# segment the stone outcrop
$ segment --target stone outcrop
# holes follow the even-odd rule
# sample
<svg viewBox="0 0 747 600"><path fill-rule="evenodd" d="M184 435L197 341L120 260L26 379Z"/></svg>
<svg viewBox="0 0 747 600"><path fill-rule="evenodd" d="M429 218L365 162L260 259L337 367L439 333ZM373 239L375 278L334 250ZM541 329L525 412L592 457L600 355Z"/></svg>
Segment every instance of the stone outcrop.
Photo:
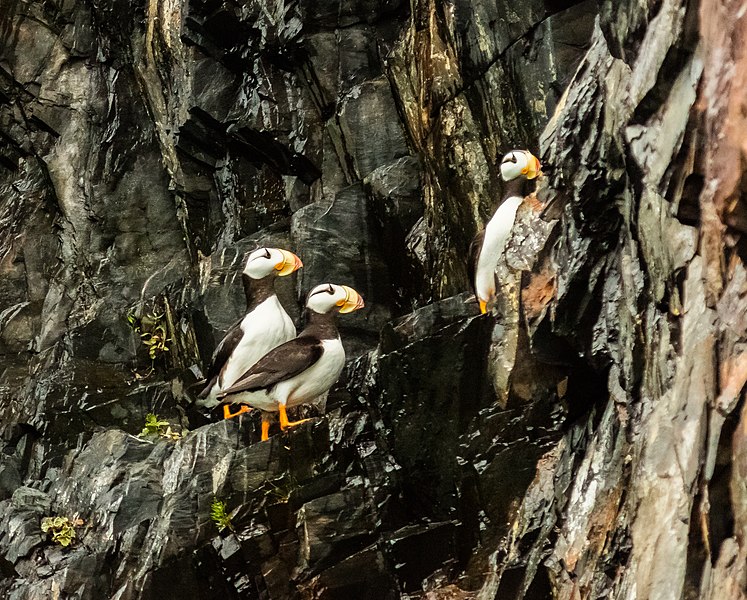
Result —
<svg viewBox="0 0 747 600"><path fill-rule="evenodd" d="M0 595L12 599L424 599L745 598L746 414L742 391L747 378L743 195L746 14L737 0L584 1L422 0L285 2L281 0L64 3L0 0L0 496ZM323 406L304 409L312 421L260 444L255 412L227 422L193 407L194 388L216 343L244 308L240 274L245 253L260 244L290 247L302 257L305 269L278 282L279 297L300 326L305 293L321 280L350 284L364 295L367 308L339 320L350 363ZM522 205L501 273L503 292L492 316L479 316L467 290L466 249L502 192L496 158L512 147L530 147L544 162L537 192ZM39 528L47 516L68 517L76 538L68 548L54 544ZM157 413L177 435L139 436L148 413ZM214 497L226 501L233 525L220 531L209 515Z"/></svg>

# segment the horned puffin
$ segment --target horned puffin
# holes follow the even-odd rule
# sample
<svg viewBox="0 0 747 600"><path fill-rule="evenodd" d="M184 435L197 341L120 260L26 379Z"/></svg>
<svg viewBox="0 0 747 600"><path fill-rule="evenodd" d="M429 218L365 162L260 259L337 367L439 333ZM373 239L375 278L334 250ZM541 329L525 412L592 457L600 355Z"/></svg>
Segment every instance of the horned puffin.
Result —
<svg viewBox="0 0 747 600"><path fill-rule="evenodd" d="M233 385L221 391L218 396L224 406L232 404L248 405L263 411L261 440L267 440L269 436L268 412L278 412L281 430L300 424L306 420L292 422L288 420L286 408L310 402L327 392L338 379L344 367L345 354L336 324L336 313L349 313L364 307L364 302L358 292L348 286L325 283L313 288L306 299L306 325L298 337L279 346L272 350L244 373Z"/></svg>
<svg viewBox="0 0 747 600"><path fill-rule="evenodd" d="M541 166L539 160L527 150L513 150L503 157L500 167L501 175L506 184L502 200L485 228L478 234L470 245L468 266L469 276L482 314L486 313L489 305L496 295L495 269L509 239L514 222L517 210L526 195L527 182L539 176Z"/></svg>
<svg viewBox="0 0 747 600"><path fill-rule="evenodd" d="M231 385L248 369L268 352L277 346L294 338L296 331L294 324L275 294L274 283L276 277L289 275L303 266L301 260L292 252L276 248L259 248L249 254L242 276L247 305L245 316L231 327L218 345L214 353L206 376L207 384L198 396L197 404L210 408L219 405L218 392ZM224 406L224 418L230 418L247 411L246 407L232 415L228 406Z"/></svg>

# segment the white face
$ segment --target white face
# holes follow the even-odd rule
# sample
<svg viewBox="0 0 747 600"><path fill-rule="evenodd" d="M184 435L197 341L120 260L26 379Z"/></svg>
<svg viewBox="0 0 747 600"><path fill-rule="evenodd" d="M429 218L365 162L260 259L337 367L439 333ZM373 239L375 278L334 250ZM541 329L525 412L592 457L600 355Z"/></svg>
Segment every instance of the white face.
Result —
<svg viewBox="0 0 747 600"><path fill-rule="evenodd" d="M260 248L250 254L243 272L253 279L262 279L277 272L276 265L284 261L284 257L280 250L275 248Z"/></svg>
<svg viewBox="0 0 747 600"><path fill-rule="evenodd" d="M315 312L323 314L335 310L341 313L349 313L360 309L364 307L364 301L357 291L345 285L338 285L327 283L319 285L312 289L308 296L306 306Z"/></svg>
<svg viewBox="0 0 747 600"><path fill-rule="evenodd" d="M347 296L346 290L341 286L333 284L321 284L312 289L308 297L306 307L318 313L327 313L343 304Z"/></svg>
<svg viewBox="0 0 747 600"><path fill-rule="evenodd" d="M500 168L502 177L505 181L510 181L520 177L524 177L528 179L534 179L539 173L540 165L538 160L529 152L524 150L513 150L505 155L502 160Z"/></svg>

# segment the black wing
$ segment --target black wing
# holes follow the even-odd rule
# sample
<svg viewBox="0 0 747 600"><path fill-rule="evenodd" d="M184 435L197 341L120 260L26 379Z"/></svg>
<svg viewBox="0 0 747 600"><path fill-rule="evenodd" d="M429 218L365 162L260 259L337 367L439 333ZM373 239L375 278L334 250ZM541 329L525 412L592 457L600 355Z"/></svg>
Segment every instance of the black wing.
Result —
<svg viewBox="0 0 747 600"><path fill-rule="evenodd" d="M221 392L217 397L222 398L228 395L246 391L253 391L269 388L282 381L286 380L307 369L319 360L323 353L323 346L320 339L309 336L301 336L279 346L269 352L238 379L234 385Z"/></svg>
<svg viewBox="0 0 747 600"><path fill-rule="evenodd" d="M470 245L468 253L468 261L467 263L468 275L473 292L477 295L476 288L476 274L479 255L484 242L485 230L483 229L474 238Z"/></svg>
<svg viewBox="0 0 747 600"><path fill-rule="evenodd" d="M223 368L227 362L229 357L238 344L243 335L243 331L240 326L242 321L241 319L231 327L218 345L213 354L206 376L207 382L206 387L199 393L198 398L203 398L207 397L210 391L215 384Z"/></svg>

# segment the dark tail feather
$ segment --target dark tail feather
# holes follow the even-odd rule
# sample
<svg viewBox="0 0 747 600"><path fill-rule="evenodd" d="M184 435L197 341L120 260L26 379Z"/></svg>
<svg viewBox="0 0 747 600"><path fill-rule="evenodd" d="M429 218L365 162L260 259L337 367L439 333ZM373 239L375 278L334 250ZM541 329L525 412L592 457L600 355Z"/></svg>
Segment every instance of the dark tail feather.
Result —
<svg viewBox="0 0 747 600"><path fill-rule="evenodd" d="M200 399L204 399L209 395L210 391L217 381L217 377L213 377L202 390L197 397ZM197 383L204 384L204 381Z"/></svg>

